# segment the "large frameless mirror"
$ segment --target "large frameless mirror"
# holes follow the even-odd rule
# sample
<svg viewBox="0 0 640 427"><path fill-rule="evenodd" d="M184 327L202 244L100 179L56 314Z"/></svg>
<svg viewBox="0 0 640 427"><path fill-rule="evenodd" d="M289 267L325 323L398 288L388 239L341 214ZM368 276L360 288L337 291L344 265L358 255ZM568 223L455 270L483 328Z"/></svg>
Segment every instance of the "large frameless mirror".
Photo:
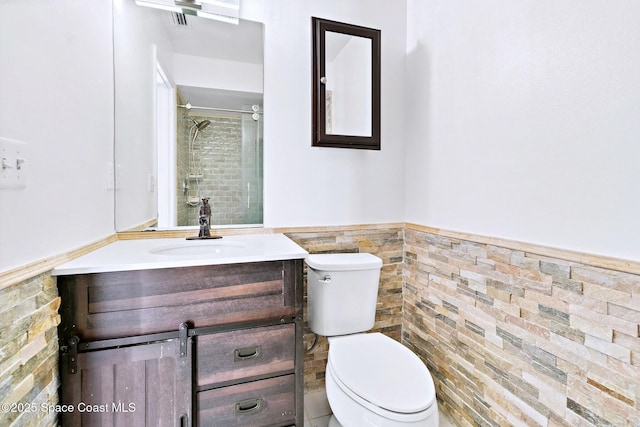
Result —
<svg viewBox="0 0 640 427"><path fill-rule="evenodd" d="M369 149L380 150L380 44L381 32L377 30L313 17L312 21L313 35L313 146Z"/></svg>
<svg viewBox="0 0 640 427"><path fill-rule="evenodd" d="M116 230L123 231L154 229L172 229L185 226L194 227L198 225L198 213L204 197L209 199L212 227L259 226L263 223L263 189L263 24L240 19L237 25L187 14L138 6L133 0L114 0L113 35L114 42L115 136L113 172Z"/></svg>

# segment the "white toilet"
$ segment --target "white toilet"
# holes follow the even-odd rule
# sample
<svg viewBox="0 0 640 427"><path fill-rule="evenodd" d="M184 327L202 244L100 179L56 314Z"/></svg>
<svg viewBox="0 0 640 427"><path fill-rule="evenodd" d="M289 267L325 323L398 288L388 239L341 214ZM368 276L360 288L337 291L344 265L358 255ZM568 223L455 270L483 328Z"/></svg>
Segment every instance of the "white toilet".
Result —
<svg viewBox="0 0 640 427"><path fill-rule="evenodd" d="M363 253L342 253L338 254L313 254L308 256L307 263L308 320L311 330L317 334L329 337L329 351L325 377L327 397L333 413L329 427L351 427L374 426L386 427L405 426L438 427L438 413L433 380L426 366L412 351L396 341L380 333L363 333L374 326L380 271L383 261L374 255Z"/></svg>

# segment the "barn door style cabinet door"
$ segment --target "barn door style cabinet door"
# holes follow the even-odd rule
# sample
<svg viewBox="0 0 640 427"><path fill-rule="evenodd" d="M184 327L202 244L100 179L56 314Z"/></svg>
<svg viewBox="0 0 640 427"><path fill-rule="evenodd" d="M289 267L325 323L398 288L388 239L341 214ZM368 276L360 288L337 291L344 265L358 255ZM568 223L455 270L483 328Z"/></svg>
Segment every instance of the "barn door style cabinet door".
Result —
<svg viewBox="0 0 640 427"><path fill-rule="evenodd" d="M123 425L189 426L192 418L191 373L192 364L191 351L191 339L189 339L186 355L180 356L179 341L174 340L93 351L73 353L68 351L61 358L61 376L63 385L61 396L61 401L65 410L61 411L61 425L83 426Z"/></svg>
<svg viewBox="0 0 640 427"><path fill-rule="evenodd" d="M62 301L59 331L60 349L61 404L60 423L64 426L232 426L253 427L303 425L302 259L251 263L58 276L58 287Z"/></svg>

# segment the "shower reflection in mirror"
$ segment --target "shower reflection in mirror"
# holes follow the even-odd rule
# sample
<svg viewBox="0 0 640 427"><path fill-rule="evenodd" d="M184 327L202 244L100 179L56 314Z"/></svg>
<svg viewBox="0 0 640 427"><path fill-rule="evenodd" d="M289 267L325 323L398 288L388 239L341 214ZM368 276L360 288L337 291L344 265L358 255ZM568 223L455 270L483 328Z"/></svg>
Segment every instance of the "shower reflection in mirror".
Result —
<svg viewBox="0 0 640 427"><path fill-rule="evenodd" d="M263 117L261 94L257 94L223 90L216 91L216 102L209 105L202 105L201 101L191 103L184 95L194 88L178 87L177 102L177 149L176 156L178 187L183 189L177 195L177 226L194 226L198 224L198 211L203 197L209 197L212 211L211 225L252 224L261 224L263 219L262 195Z"/></svg>
<svg viewBox="0 0 640 427"><path fill-rule="evenodd" d="M114 192L116 230L121 231L170 230L180 226L198 227L199 206L203 197L208 197L212 212L211 226L228 227L262 226L262 188L264 23L238 19L236 25L199 17L192 14L140 6L132 0L113 1L114 109L114 157L119 183ZM255 112L259 115L257 121L252 118Z"/></svg>

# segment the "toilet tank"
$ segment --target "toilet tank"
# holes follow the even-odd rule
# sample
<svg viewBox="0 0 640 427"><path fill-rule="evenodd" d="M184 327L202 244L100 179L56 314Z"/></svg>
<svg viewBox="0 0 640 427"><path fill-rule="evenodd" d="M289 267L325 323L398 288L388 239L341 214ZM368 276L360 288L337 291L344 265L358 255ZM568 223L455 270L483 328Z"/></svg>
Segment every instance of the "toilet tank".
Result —
<svg viewBox="0 0 640 427"><path fill-rule="evenodd" d="M308 323L312 331L319 335L326 336L343 335L367 331L373 327L375 319L378 289L382 260L374 255L366 253L341 253L337 254L310 254L307 259L307 295Z"/></svg>

